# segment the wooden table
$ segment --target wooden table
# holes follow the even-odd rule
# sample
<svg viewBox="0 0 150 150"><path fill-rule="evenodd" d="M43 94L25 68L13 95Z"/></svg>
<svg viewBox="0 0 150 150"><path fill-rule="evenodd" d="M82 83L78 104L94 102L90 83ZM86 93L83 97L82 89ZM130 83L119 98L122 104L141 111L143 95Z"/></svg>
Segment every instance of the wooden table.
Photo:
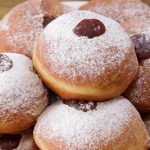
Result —
<svg viewBox="0 0 150 150"><path fill-rule="evenodd" d="M19 3L23 2L25 0L0 0L0 18L2 18L4 14L5 14L13 7Z"/></svg>

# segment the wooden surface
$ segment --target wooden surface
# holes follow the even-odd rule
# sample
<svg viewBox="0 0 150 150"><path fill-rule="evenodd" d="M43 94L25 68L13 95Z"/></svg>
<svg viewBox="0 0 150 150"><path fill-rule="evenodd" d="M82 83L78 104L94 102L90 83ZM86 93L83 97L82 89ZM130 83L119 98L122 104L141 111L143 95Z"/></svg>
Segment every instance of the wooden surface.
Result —
<svg viewBox="0 0 150 150"><path fill-rule="evenodd" d="M1 19L3 15L7 13L10 9L19 3L23 2L25 0L0 0L0 17Z"/></svg>
<svg viewBox="0 0 150 150"><path fill-rule="evenodd" d="M0 18L2 18L4 14L5 14L13 7L19 3L23 2L25 0L0 0ZM150 0L143 0L146 2L150 4ZM117 0L116 1L117 3Z"/></svg>

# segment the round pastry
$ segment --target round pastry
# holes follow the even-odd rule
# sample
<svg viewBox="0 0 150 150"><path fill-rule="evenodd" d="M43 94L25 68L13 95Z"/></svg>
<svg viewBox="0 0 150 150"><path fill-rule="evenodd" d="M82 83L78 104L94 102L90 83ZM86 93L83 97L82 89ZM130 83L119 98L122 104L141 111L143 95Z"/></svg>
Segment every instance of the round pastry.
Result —
<svg viewBox="0 0 150 150"><path fill-rule="evenodd" d="M124 21L122 24L123 26L129 34L131 38L135 48L135 50L138 58L141 60L143 59L147 59L150 58L150 19L146 18L143 17L144 18L134 17L134 18L129 19L127 21ZM150 14L150 11L149 11L149 14ZM150 18L150 15L149 15L149 18ZM150 8L149 9L150 10Z"/></svg>
<svg viewBox="0 0 150 150"><path fill-rule="evenodd" d="M145 59L147 60L143 60L140 64L140 67L138 76L136 80L129 86L124 95L125 97L129 99L140 112L149 112L150 110L150 59Z"/></svg>
<svg viewBox="0 0 150 150"><path fill-rule="evenodd" d="M138 64L133 45L129 37L125 32L123 28L116 22L110 19L91 12L85 11L73 11L75 12L68 13L59 17L52 22L45 28L44 32L38 42L34 51L33 58L34 65L41 78L42 78L49 88L51 89L64 99L91 100L106 100L113 97L120 95L128 86L137 74Z"/></svg>
<svg viewBox="0 0 150 150"><path fill-rule="evenodd" d="M117 21L121 23L130 18L138 17L139 18L146 17L150 16L150 13L149 15L150 10L149 6L140 0L117 0L117 2L116 4L116 0L92 0L79 8L82 10L87 10L98 13L99 14L112 18Z"/></svg>
<svg viewBox="0 0 150 150"><path fill-rule="evenodd" d="M0 149L3 150L39 150L39 149L35 143L34 138L33 140L32 130L29 130L22 133L14 134L4 134L0 135Z"/></svg>
<svg viewBox="0 0 150 150"><path fill-rule="evenodd" d="M139 114L132 104L126 99L122 97L121 97L105 102L90 102L68 101L59 101L48 107L44 112L38 119L33 132L34 138L36 143L41 150L102 150L109 150L113 149L118 150L146 150L147 146L148 135L144 125Z"/></svg>
<svg viewBox="0 0 150 150"><path fill-rule="evenodd" d="M68 6L60 5L56 3L51 0L29 0L12 9L0 22L0 36L1 34L0 38L0 52L14 52L18 53L23 54L30 57L32 56L32 51L34 47L36 39L37 39L47 24L53 20L60 15L71 10Z"/></svg>
<svg viewBox="0 0 150 150"><path fill-rule="evenodd" d="M93 0L91 1L80 8L81 9L86 10L90 10L114 19L115 20L121 23L121 24L129 34L132 40L135 47L137 54L138 58L140 55L141 50L145 52L142 53L145 53L145 56L150 57L150 53L147 52L150 51L150 7L146 4L144 3L140 0L118 0L116 4L116 0Z"/></svg>
<svg viewBox="0 0 150 150"><path fill-rule="evenodd" d="M12 53L1 53L0 56L0 133L12 133L22 131L29 128L34 125L35 122L38 116L39 116L46 106L48 102L48 96L47 91L43 85L41 80L34 71L33 68L32 62L29 58L24 56L24 55Z"/></svg>

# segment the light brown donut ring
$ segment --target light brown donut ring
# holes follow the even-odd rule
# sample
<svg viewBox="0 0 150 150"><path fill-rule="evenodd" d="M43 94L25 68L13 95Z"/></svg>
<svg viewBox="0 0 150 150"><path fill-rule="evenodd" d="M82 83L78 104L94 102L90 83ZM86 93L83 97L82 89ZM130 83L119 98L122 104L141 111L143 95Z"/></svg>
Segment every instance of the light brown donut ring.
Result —
<svg viewBox="0 0 150 150"><path fill-rule="evenodd" d="M116 22L110 19L92 12L84 11L75 11L61 16L53 21L45 28L44 32L38 42L34 51L33 59L34 65L37 71L40 76L44 81L49 88L65 99L90 100L106 100L113 97L120 95L128 86L137 74L138 64L132 43L129 37L121 26ZM87 37L78 37L73 31L76 25L82 20L91 18L97 19L104 23L106 29L106 33L98 37L88 39Z"/></svg>
<svg viewBox="0 0 150 150"><path fill-rule="evenodd" d="M150 112L150 59L146 59L148 60L143 60L140 65L139 73L137 79L129 86L124 95L125 95L125 97L129 99L140 112Z"/></svg>
<svg viewBox="0 0 150 150"><path fill-rule="evenodd" d="M139 114L132 104L126 99L122 97L113 99L107 102L101 102L97 103L97 105L95 109L84 112L82 110L78 110L74 108L62 103L62 101L59 101L53 104L46 109L43 114L39 117L34 129L33 133L35 141L41 150L147 150L147 145L148 135L143 122ZM91 102L85 106L88 110ZM83 104L81 108L85 105Z"/></svg>
<svg viewBox="0 0 150 150"><path fill-rule="evenodd" d="M34 125L37 118L48 104L48 93L41 80L35 72L33 68L32 62L29 58L25 56L20 54L10 53L1 53L0 56L0 133L14 133L26 130L27 129Z"/></svg>

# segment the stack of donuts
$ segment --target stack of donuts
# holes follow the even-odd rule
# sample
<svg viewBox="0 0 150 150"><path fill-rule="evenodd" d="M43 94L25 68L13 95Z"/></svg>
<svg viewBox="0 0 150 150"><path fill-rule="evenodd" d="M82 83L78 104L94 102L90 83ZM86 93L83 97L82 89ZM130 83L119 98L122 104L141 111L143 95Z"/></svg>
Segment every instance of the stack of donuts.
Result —
<svg viewBox="0 0 150 150"><path fill-rule="evenodd" d="M12 9L0 22L0 108L0 150L148 150L150 145L149 141L150 125L150 25L150 7L139 0L105 0L93 0L82 6L77 10L50 0L28 0Z"/></svg>

